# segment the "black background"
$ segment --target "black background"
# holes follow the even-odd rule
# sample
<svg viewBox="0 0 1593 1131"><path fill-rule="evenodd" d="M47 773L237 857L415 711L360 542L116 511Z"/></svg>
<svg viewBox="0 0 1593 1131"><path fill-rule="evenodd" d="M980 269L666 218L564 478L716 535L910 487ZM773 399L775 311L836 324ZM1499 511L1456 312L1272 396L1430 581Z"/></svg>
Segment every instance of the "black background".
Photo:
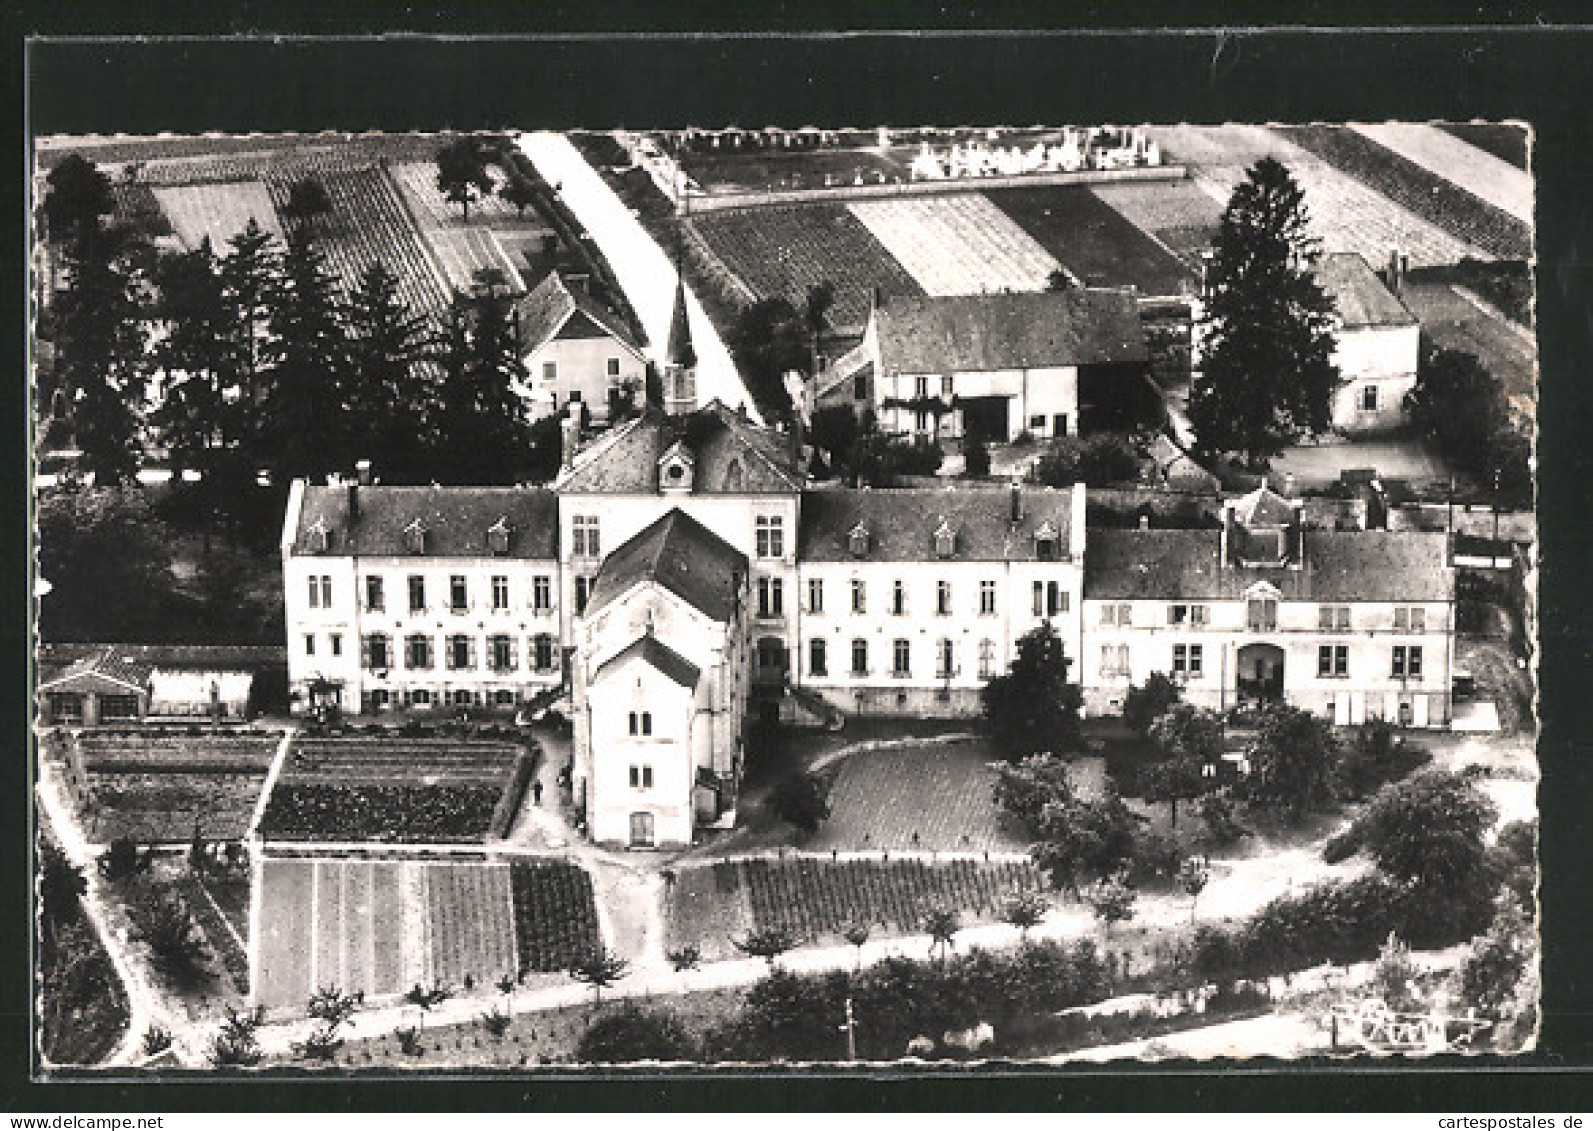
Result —
<svg viewBox="0 0 1593 1131"><path fill-rule="evenodd" d="M1390 4L1289 4L1293 27L1262 27L1278 6L1225 4L1194 13L1168 3L1139 3L1124 12L1102 6L848 4L472 5L465 17L433 5L342 4L330 14L296 4L0 5L10 176L0 180L6 217L0 327L6 365L0 404L15 439L0 503L17 552L6 557L0 611L9 679L0 685L6 721L3 883L5 963L0 981L0 1111L312 1110L791 1109L1261 1110L1588 1111L1593 1050L1593 882L1588 874L1593 628L1585 595L1593 402L1593 305L1589 294L1593 25L1576 26L1577 5L1428 4L1390 24ZM28 953L28 629L25 212L28 134L116 133L808 125L832 126L1376 120L1519 118L1534 124L1541 368L1540 438L1544 1028L1539 1053L1509 1063L1457 1059L1357 1066L1255 1061L1221 1064L913 1076L893 1069L859 1073L430 1079L401 1083L303 1077L222 1083L31 1082Z"/></svg>

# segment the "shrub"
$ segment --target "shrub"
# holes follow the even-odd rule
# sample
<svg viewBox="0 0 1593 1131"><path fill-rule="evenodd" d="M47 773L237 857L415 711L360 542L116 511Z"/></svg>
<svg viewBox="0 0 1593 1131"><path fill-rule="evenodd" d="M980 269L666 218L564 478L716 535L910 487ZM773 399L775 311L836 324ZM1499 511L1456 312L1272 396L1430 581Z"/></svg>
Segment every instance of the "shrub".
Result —
<svg viewBox="0 0 1593 1131"><path fill-rule="evenodd" d="M140 870L141 864L136 843L130 837L120 836L114 839L99 859L99 868L104 878L113 883L127 879Z"/></svg>
<svg viewBox="0 0 1593 1131"><path fill-rule="evenodd" d="M631 1003L624 1003L598 1017L582 1036L576 1050L576 1059L589 1063L623 1063L646 1060L669 1061L693 1060L699 1055L696 1044L673 1011L661 1008L645 1009Z"/></svg>
<svg viewBox="0 0 1593 1131"><path fill-rule="evenodd" d="M772 789L769 800L771 808L782 820L807 833L814 833L829 815L829 781L818 774L792 773L780 779Z"/></svg>
<svg viewBox="0 0 1593 1131"><path fill-rule="evenodd" d="M1249 830L1239 821L1232 801L1226 794L1213 794L1203 798L1199 804L1200 816L1206 828L1207 837L1215 847L1231 846L1249 834Z"/></svg>
<svg viewBox="0 0 1593 1131"><path fill-rule="evenodd" d="M1131 685L1124 697L1122 714L1125 722L1137 734L1146 735L1154 722L1182 699L1182 689L1167 674L1160 672L1151 672L1143 686Z"/></svg>
<svg viewBox="0 0 1593 1131"><path fill-rule="evenodd" d="M1460 774L1432 770L1415 778L1384 788L1355 821L1352 833L1387 875L1398 881L1413 884L1428 892L1458 892L1488 881L1484 835L1494 824L1498 810L1474 783Z"/></svg>
<svg viewBox="0 0 1593 1131"><path fill-rule="evenodd" d="M1098 434L1085 438L1063 437L1053 440L1047 450L1034 465L1031 476L1036 483L1060 487L1082 481L1091 486L1103 486L1137 479L1140 465L1139 455L1126 437L1112 434Z"/></svg>
<svg viewBox="0 0 1593 1131"><path fill-rule="evenodd" d="M991 458L988 446L982 439L975 437L968 440L964 445L965 467L965 476L972 478L989 476L991 467Z"/></svg>

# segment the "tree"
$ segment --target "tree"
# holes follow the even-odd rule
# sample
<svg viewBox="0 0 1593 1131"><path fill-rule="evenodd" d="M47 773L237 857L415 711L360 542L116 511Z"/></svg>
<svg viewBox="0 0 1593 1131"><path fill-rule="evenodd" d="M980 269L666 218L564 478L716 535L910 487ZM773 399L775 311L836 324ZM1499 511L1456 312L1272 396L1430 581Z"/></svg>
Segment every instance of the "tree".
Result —
<svg viewBox="0 0 1593 1131"><path fill-rule="evenodd" d="M660 1008L645 1009L627 1002L596 1018L581 1037L576 1050L576 1058L581 1062L614 1064L641 1061L679 1061L695 1059L697 1052L695 1042L674 1012Z"/></svg>
<svg viewBox="0 0 1593 1131"><path fill-rule="evenodd" d="M1296 822L1308 811L1325 806L1335 798L1339 753L1337 741L1327 720L1302 709L1274 703L1263 710L1254 739L1248 751L1249 771L1237 784L1236 792L1253 805L1278 812Z"/></svg>
<svg viewBox="0 0 1593 1131"><path fill-rule="evenodd" d="M1272 157L1263 157L1236 188L1220 222L1207 277L1206 306L1201 326L1202 365L1190 392L1189 416L1202 449L1241 453L1250 467L1259 467L1302 433L1321 434L1331 426L1333 393L1341 380L1332 358L1334 305L1314 276L1320 242L1309 234L1309 216L1302 190L1287 168Z"/></svg>
<svg viewBox="0 0 1593 1131"><path fill-rule="evenodd" d="M1188 857L1181 863L1177 877L1179 888L1191 899L1191 912L1190 923L1194 924L1198 898L1209 884L1210 874L1208 863L1201 857Z"/></svg>
<svg viewBox="0 0 1593 1131"><path fill-rule="evenodd" d="M590 986L594 993L594 1005L601 1005L601 990L623 979L629 971L629 962L609 952L600 944L580 958L568 968L567 972L574 980Z"/></svg>
<svg viewBox="0 0 1593 1131"><path fill-rule="evenodd" d="M815 833L829 814L829 781L821 775L808 773L792 773L781 778L772 789L769 800L770 807L784 821L809 834Z"/></svg>
<svg viewBox="0 0 1593 1131"><path fill-rule="evenodd" d="M862 949L869 939L871 932L868 923L856 922L847 926L843 932L843 937L855 950L854 972L861 972Z"/></svg>
<svg viewBox="0 0 1593 1131"><path fill-rule="evenodd" d="M1094 487L1137 480L1140 468L1140 456L1132 441L1124 436L1107 433L1099 433L1087 437L1067 436L1055 438L1031 469L1030 476L1033 481L1048 486L1068 486L1081 481Z"/></svg>
<svg viewBox="0 0 1593 1131"><path fill-rule="evenodd" d="M131 838L124 836L117 836L100 856L97 862L100 873L108 882L115 883L125 880L136 874L140 866L137 844Z"/></svg>
<svg viewBox="0 0 1593 1131"><path fill-rule="evenodd" d="M159 638L170 588L171 534L155 515L142 488L132 485L103 488L67 485L40 490L37 505L38 574L50 583L50 592L39 601L40 633L46 640L149 640ZM116 594L116 601L106 600L106 594Z"/></svg>
<svg viewBox="0 0 1593 1131"><path fill-rule="evenodd" d="M812 364L810 354L811 336L803 315L786 299L777 296L757 301L743 310L732 327L726 343L750 393L758 403L788 406L789 399L784 386L784 374L792 370L807 372Z"/></svg>
<svg viewBox="0 0 1593 1131"><path fill-rule="evenodd" d="M983 715L995 746L1010 762L1038 752L1063 752L1077 748L1081 738L1079 712L1083 702L1081 688L1068 682L1067 675L1071 662L1053 625L1047 620L1017 639L1017 655L1007 673L989 680L982 692Z"/></svg>
<svg viewBox="0 0 1593 1131"><path fill-rule="evenodd" d="M421 366L433 342L425 318L410 311L398 292L398 279L381 264L372 264L361 277L358 285L349 295L345 310L348 366L348 410L352 423L351 447L354 454L371 459L386 481L400 484L429 482L423 423L435 412L436 389L428 366Z"/></svg>
<svg viewBox="0 0 1593 1131"><path fill-rule="evenodd" d="M1048 907L1043 897L1034 892L1025 892L1007 900L1002 909L1002 921L1020 930L1020 937L1023 944L1027 946L1030 930L1042 922Z"/></svg>
<svg viewBox="0 0 1593 1131"><path fill-rule="evenodd" d="M820 351L823 335L829 326L829 314L835 304L835 288L827 279L809 287L801 313L803 325L808 334L810 358L805 371L810 377L818 372Z"/></svg>
<svg viewBox="0 0 1593 1131"><path fill-rule="evenodd" d="M442 379L430 438L435 446L433 473L441 483L474 485L513 484L522 478L531 459L525 400L516 390L528 380L512 320L512 301L505 288L490 287L472 296L457 296L446 318L439 342Z"/></svg>
<svg viewBox="0 0 1593 1131"><path fill-rule="evenodd" d="M1108 937L1116 923L1131 920L1135 913L1136 893L1120 875L1101 879L1088 892L1085 897Z"/></svg>
<svg viewBox="0 0 1593 1131"><path fill-rule="evenodd" d="M464 218L468 220L470 202L493 192L493 181L487 167L487 155L478 138L465 135L446 145L436 153L436 186L450 202L461 205Z"/></svg>
<svg viewBox="0 0 1593 1131"><path fill-rule="evenodd" d="M1066 806L1074 802L1069 766L1063 758L1050 754L1028 756L1016 764L996 766L997 777L993 792L997 804L1032 827L1039 824L1047 806Z"/></svg>
<svg viewBox="0 0 1593 1131"><path fill-rule="evenodd" d="M777 959L785 953L795 948L797 940L793 932L783 926L775 926L749 932L744 938L731 940L736 949L749 956L763 958L772 971Z"/></svg>
<svg viewBox="0 0 1593 1131"><path fill-rule="evenodd" d="M1080 881L1114 872L1133 856L1138 819L1110 789L1096 799L1079 798L1069 784L1067 762L1052 755L1038 755L1026 758L1016 766L999 766L994 798L998 805L1022 820L1037 840L1030 850L1038 867L1046 873L1054 889L1078 892Z"/></svg>
<svg viewBox="0 0 1593 1131"><path fill-rule="evenodd" d="M210 950L197 930L191 911L182 901L152 894L134 914L136 933L149 949L151 963L159 973L179 988L190 988L202 984L215 976L208 963Z"/></svg>
<svg viewBox="0 0 1593 1131"><path fill-rule="evenodd" d="M1182 700L1182 688L1164 672L1151 672L1144 685L1131 685L1125 695L1122 712L1125 724L1137 734L1145 735L1150 732L1152 724L1162 717L1167 711Z"/></svg>
<svg viewBox="0 0 1593 1131"><path fill-rule="evenodd" d="M420 1028L424 1028L425 1018L434 1007L452 997L452 991L440 983L428 988L417 982L405 994L403 1000L408 1004L415 1006L420 1012Z"/></svg>
<svg viewBox="0 0 1593 1131"><path fill-rule="evenodd" d="M954 946L954 936L961 927L959 914L954 908L939 906L930 909L925 915L923 922L923 930L932 938L929 953L932 959L939 953L940 960L944 963L946 956Z"/></svg>
<svg viewBox="0 0 1593 1131"><path fill-rule="evenodd" d="M308 227L316 217L328 214L332 211L332 201L324 186L313 177L305 177L295 181L290 185L286 202L281 211L295 229Z"/></svg>
<svg viewBox="0 0 1593 1131"><path fill-rule="evenodd" d="M517 217L524 218L525 209L535 204L538 198L537 192L527 180L519 176L509 175L498 189L498 196L517 210Z"/></svg>
<svg viewBox="0 0 1593 1131"><path fill-rule="evenodd" d="M1415 385L1405 397L1404 407L1414 430L1432 441L1448 462L1460 469L1477 474L1491 473L1489 458L1496 429L1508 423L1508 407L1503 388L1474 355L1459 351L1429 348L1423 352Z"/></svg>
<svg viewBox="0 0 1593 1131"><path fill-rule="evenodd" d="M1454 986L1460 1001L1496 1025L1495 1046L1507 1047L1512 1043L1509 1038L1516 1033L1529 1035L1535 1024L1535 971L1537 952L1536 931L1521 906L1511 895L1500 896L1494 918L1486 933L1473 939L1469 952L1454 976ZM1499 1030L1505 1031L1505 1039L1500 1039Z"/></svg>
<svg viewBox="0 0 1593 1131"><path fill-rule="evenodd" d="M1207 793L1215 782L1215 768L1223 753L1224 743L1222 721L1216 713L1179 703L1175 705L1150 726L1150 737L1164 756L1163 760L1146 766L1140 774L1146 802L1166 802L1170 805L1170 825L1176 830L1179 801L1191 801Z"/></svg>
<svg viewBox="0 0 1593 1131"><path fill-rule="evenodd" d="M205 476L214 471L220 451L236 438L228 424L240 391L241 368L235 324L237 315L227 296L221 269L207 237L196 250L164 256L158 262L155 279L159 295L155 311L166 327L166 334L154 350L154 358L168 377L162 400L152 417L170 457L174 478L190 467Z"/></svg>
<svg viewBox="0 0 1593 1131"><path fill-rule="evenodd" d="M60 162L46 177L48 188L42 205L51 242L70 242L80 240L90 231L98 227L101 217L111 215L115 207L110 178L92 162L74 153Z"/></svg>
<svg viewBox="0 0 1593 1131"><path fill-rule="evenodd" d="M1351 836L1390 878L1431 893L1450 894L1468 890L1488 879L1486 836L1497 820L1498 808L1463 774L1434 770L1383 788L1352 825Z"/></svg>
<svg viewBox="0 0 1593 1131"><path fill-rule="evenodd" d="M298 477L321 478L347 462L350 415L347 410L348 357L346 333L335 291L336 284L319 249L302 229L291 235L283 262L283 285L276 294L270 318L271 339L265 348L260 433L263 456L281 482Z"/></svg>
<svg viewBox="0 0 1593 1131"><path fill-rule="evenodd" d="M307 1005L307 1014L309 1018L323 1021L334 1030L351 1023L353 1015L363 1003L364 992L345 993L334 987L323 987L312 994Z"/></svg>
<svg viewBox="0 0 1593 1131"><path fill-rule="evenodd" d="M229 251L221 258L220 269L225 292L235 318L233 325L234 345L240 367L243 386L240 411L251 419L236 434L253 436L255 432L253 417L259 398L258 377L266 332L282 286L282 247L276 237L251 217L243 230L228 241Z"/></svg>
<svg viewBox="0 0 1593 1131"><path fill-rule="evenodd" d="M688 944L678 949L666 952L666 958L676 972L683 972L697 969L700 964L702 955L699 947L694 944Z"/></svg>
<svg viewBox="0 0 1593 1131"><path fill-rule="evenodd" d="M814 412L808 434L808 440L818 449L828 454L832 465L838 465L849 456L862 434L863 430L857 415L849 405L832 405L818 409Z"/></svg>
<svg viewBox="0 0 1593 1131"><path fill-rule="evenodd" d="M258 1065L264 1056L256 1033L264 1018L264 1007L239 1012L228 1005L225 1018L218 1032L212 1037L207 1057L214 1068L247 1067Z"/></svg>
<svg viewBox="0 0 1593 1131"><path fill-rule="evenodd" d="M1419 972L1411 956L1410 947L1399 939L1397 933L1391 932L1380 949L1372 974L1372 986L1388 1007L1395 1012L1412 1012L1421 1008L1422 1002L1416 987L1416 979Z"/></svg>
<svg viewBox="0 0 1593 1131"><path fill-rule="evenodd" d="M1079 283L1075 276L1065 268L1059 267L1048 275L1046 289L1052 293L1079 289Z"/></svg>

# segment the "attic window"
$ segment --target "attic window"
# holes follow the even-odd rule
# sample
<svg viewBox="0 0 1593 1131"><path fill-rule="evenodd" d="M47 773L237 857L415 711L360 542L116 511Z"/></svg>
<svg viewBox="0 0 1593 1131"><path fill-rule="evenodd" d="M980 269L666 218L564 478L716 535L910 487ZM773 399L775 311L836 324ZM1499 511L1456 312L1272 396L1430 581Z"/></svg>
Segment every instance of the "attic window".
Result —
<svg viewBox="0 0 1593 1131"><path fill-rule="evenodd" d="M1055 560L1058 555L1059 534L1056 527L1047 519L1035 530L1036 553L1038 558L1042 560Z"/></svg>
<svg viewBox="0 0 1593 1131"><path fill-rule="evenodd" d="M330 532L323 519L319 518L309 528L307 532L307 539L309 550L316 553L326 553L330 548Z"/></svg>
<svg viewBox="0 0 1593 1131"><path fill-rule="evenodd" d="M860 522L849 532L849 548L852 555L856 557L866 556L870 547L870 537L869 532L865 524Z"/></svg>
<svg viewBox="0 0 1593 1131"><path fill-rule="evenodd" d="M404 539L407 552L414 554L422 554L426 553L427 530L417 518L404 529Z"/></svg>
<svg viewBox="0 0 1593 1131"><path fill-rule="evenodd" d="M509 551L511 528L506 517L500 517L488 531L488 543L490 552L495 555L506 555Z"/></svg>
<svg viewBox="0 0 1593 1131"><path fill-rule="evenodd" d="M956 534L946 520L942 519L933 534L935 555L939 558L950 558L955 553L956 543Z"/></svg>

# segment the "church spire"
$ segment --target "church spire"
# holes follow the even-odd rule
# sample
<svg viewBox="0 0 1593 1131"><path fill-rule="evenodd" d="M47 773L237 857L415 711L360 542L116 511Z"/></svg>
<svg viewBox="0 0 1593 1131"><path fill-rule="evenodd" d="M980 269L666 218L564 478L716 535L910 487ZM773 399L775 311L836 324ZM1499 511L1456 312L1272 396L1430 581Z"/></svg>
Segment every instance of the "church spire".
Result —
<svg viewBox="0 0 1593 1131"><path fill-rule="evenodd" d="M697 359L691 338L683 279L678 275L673 314L667 347L664 377L664 409L669 415L686 415L697 409L696 378Z"/></svg>

